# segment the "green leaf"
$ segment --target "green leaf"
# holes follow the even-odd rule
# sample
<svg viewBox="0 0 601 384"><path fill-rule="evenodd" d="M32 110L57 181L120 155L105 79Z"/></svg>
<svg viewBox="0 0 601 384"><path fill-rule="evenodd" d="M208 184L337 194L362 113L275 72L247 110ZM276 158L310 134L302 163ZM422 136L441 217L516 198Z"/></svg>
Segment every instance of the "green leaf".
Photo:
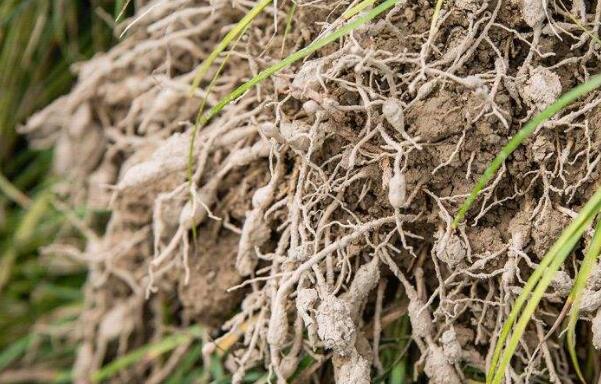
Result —
<svg viewBox="0 0 601 384"><path fill-rule="evenodd" d="M92 374L92 382L100 382L113 376L122 370L144 359L152 359L172 350L181 345L192 340L193 338L200 337L200 327L194 326L186 330L167 337L160 341L150 344L145 345L113 361L99 370Z"/></svg>
<svg viewBox="0 0 601 384"><path fill-rule="evenodd" d="M240 86L220 100L217 104L197 119L196 125L203 126L220 112L226 106L237 99L249 90L266 79L295 63L295 62L308 56L327 45L350 33L360 26L373 19L395 5L398 0L387 0L366 14L357 18L353 21L348 23L337 30L328 34L321 38L316 40L308 46L290 55L284 59L262 71L245 83Z"/></svg>
<svg viewBox="0 0 601 384"><path fill-rule="evenodd" d="M247 13L226 35L203 62L198 69L193 80L192 91L196 90L213 63L217 58L229 45L235 39L243 32L246 28L273 0L260 0L260 2Z"/></svg>
<svg viewBox="0 0 601 384"><path fill-rule="evenodd" d="M581 381L584 383L586 382L583 376L577 357L575 344L576 340L575 329L579 313L581 299L588 279L594 267L595 263L601 252L601 221L599 217L591 243L583 260L574 284L567 301L571 306L567 328L567 347L574 367Z"/></svg>
<svg viewBox="0 0 601 384"><path fill-rule="evenodd" d="M0 353L0 371L4 370L7 367L14 361L23 355L27 350L32 343L34 339L34 334L30 334L13 343L7 348Z"/></svg>
<svg viewBox="0 0 601 384"><path fill-rule="evenodd" d="M556 101L534 117L513 137L509 141L501 150L481 176L472 190L469 196L461 206L452 223L453 228L456 228L475 201L479 193L494 176L507 157L541 124L545 122L555 115L563 110L573 102L585 95L601 86L601 73L592 77L587 81L573 88L563 95Z"/></svg>
<svg viewBox="0 0 601 384"><path fill-rule="evenodd" d="M513 354L525 329L544 293L554 276L556 272L578 242L601 207L601 189L598 189L577 216L563 232L546 254L537 268L533 272L513 306L509 316L505 322L500 334L491 360L491 364L487 376L487 383L500 383ZM503 351L503 347L511 331L511 338ZM515 321L523 306L524 310L516 323Z"/></svg>
<svg viewBox="0 0 601 384"><path fill-rule="evenodd" d="M429 40L433 35L435 31L436 25L440 16L440 13L444 0L437 0L433 14L430 28L429 33Z"/></svg>

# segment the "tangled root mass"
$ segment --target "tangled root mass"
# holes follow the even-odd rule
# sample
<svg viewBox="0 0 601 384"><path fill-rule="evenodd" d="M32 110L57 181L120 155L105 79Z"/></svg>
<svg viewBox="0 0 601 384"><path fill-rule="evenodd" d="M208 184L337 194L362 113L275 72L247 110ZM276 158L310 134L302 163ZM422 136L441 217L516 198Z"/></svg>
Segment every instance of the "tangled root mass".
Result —
<svg viewBox="0 0 601 384"><path fill-rule="evenodd" d="M199 131L192 151L193 167L188 178L191 126L203 97L211 106L243 81L341 23L341 13L351 4L343 1L299 2L288 37L283 37L290 4L267 7L233 49L215 86L207 93L208 79L190 95L195 69L252 3L177 0L144 2L125 38L112 50L76 67L79 81L72 91L30 119L22 129L36 147L55 147L55 169L65 180L55 188L66 204L89 207L88 226L98 222L95 211L110 209L110 219L101 232L86 231L85 242L74 246L72 239L51 246L57 257L74 257L89 266L75 380L82 381L111 357L162 336L168 312L171 325L204 324L210 338L236 337L225 364L238 382L251 367L265 367L282 383L293 378L305 356L314 358L308 377L345 383L367 383L384 369L379 354L386 329L405 314L410 318L414 375L423 372L434 383L465 383L469 369L484 372L490 348L522 285L566 223L599 185L601 152L601 94L593 93L539 128L537 134L507 160L458 231L451 231L452 216L486 165L522 124L565 91L600 70L599 46L582 27L597 35L601 16L600 1L546 2L535 0L459 0L447 3L432 37L427 36L433 10L429 1L400 2L392 11L252 89ZM527 382L535 377L562 383L576 380L557 333L545 337L560 313L582 255L577 251L558 275L539 308L507 375L512 382ZM588 283L581 316L592 321L594 347L601 346L601 268ZM131 371L156 381L165 370Z"/></svg>

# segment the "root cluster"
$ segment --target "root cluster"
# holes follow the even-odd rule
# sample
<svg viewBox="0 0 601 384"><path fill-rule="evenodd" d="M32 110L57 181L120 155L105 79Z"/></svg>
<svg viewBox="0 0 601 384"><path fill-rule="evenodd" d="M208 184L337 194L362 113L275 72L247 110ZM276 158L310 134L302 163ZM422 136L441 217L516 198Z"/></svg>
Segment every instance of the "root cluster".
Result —
<svg viewBox="0 0 601 384"><path fill-rule="evenodd" d="M156 1L142 5L119 46L75 68L80 80L71 92L29 120L22 129L36 146L55 146L55 170L64 177L56 192L72 207L88 206L84 244L66 238L46 251L85 262L89 268L75 377L82 382L108 359L161 336L172 327L201 322L206 330L205 356L228 351L226 365L238 383L249 369L263 366L277 382L335 379L337 383L366 383L386 370L380 358L388 328L407 314L411 324L411 360L415 377L424 372L432 383L465 383L471 370L485 372L488 354L520 288L561 230L599 184L601 152L601 94L593 93L538 129L537 135L509 158L458 231L451 230L452 216L490 160L523 123L571 87L601 70L599 45L590 37L600 32L601 2L573 1L568 9L561 1L459 0L447 4L432 36L428 34L433 6L427 1L401 2L389 13L258 86L198 131L189 163L191 127L203 97L212 106L237 85L343 22L340 14L352 4L344 1L299 2L289 35L283 38L290 3L267 7L233 49L215 86L206 94L208 80L190 94L195 69L234 23L254 4L250 2ZM575 381L558 332L550 333L564 303L581 256L577 251L561 271L541 304L507 375L511 382L526 383L535 377L562 383ZM581 317L592 321L594 347L601 346L601 268L588 285ZM183 356L183 351L164 363L128 370L122 378L146 377L149 382L160 382ZM98 210L108 210L111 218L98 232ZM299 362L309 356L313 362L299 373Z"/></svg>

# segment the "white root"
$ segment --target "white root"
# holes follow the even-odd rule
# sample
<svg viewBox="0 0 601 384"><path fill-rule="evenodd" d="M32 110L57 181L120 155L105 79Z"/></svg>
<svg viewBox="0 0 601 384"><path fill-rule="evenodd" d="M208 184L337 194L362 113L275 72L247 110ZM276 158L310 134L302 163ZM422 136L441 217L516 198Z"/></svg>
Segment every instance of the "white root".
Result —
<svg viewBox="0 0 601 384"><path fill-rule="evenodd" d="M405 204L407 196L405 175L400 172L395 172L395 173L389 182L389 186L388 199L390 203L393 208L398 209L402 208Z"/></svg>
<svg viewBox="0 0 601 384"><path fill-rule="evenodd" d="M467 250L460 237L454 232L439 228L438 232L435 235L434 253L438 259L446 263L449 267L454 268L467 257Z"/></svg>
<svg viewBox="0 0 601 384"><path fill-rule="evenodd" d="M306 61L297 72L291 84L291 89L295 97L301 98L303 94L308 93L311 91L317 91L321 85L322 81L320 79L319 74L322 70L325 64L324 59L316 59L314 60Z"/></svg>
<svg viewBox="0 0 601 384"><path fill-rule="evenodd" d="M457 336L453 327L442 333L441 340L442 346L444 354L449 363L455 364L461 361L462 355L462 349L460 344L457 339Z"/></svg>
<svg viewBox="0 0 601 384"><path fill-rule="evenodd" d="M582 294L582 298L580 304L580 311L587 312L592 312L598 309L601 305L601 290L595 291L585 288Z"/></svg>
<svg viewBox="0 0 601 384"><path fill-rule="evenodd" d="M264 218L265 211L270 206L274 199L277 186L283 172L283 164L279 155L275 173L268 184L256 190L251 199L253 209L246 212L246 219L242 228L236 261L236 267L241 276L248 276L254 271L258 261L254 254L256 249L269 239L271 232Z"/></svg>
<svg viewBox="0 0 601 384"><path fill-rule="evenodd" d="M268 240L271 232L267 226L263 218L263 212L259 208L251 211L247 212L245 221L239 243L238 254L236 261L236 268L241 276L248 276L255 270L258 260L253 254L256 247L258 247Z"/></svg>
<svg viewBox="0 0 601 384"><path fill-rule="evenodd" d="M404 116L403 107L399 101L394 99L387 99L384 103L382 107L382 112L384 116L391 126L406 140L419 150L423 149L417 142L420 138L413 138L406 132L405 127L405 121Z"/></svg>
<svg viewBox="0 0 601 384"><path fill-rule="evenodd" d="M412 329L412 336L418 338L423 339L431 337L434 327L432 317L430 311L426 306L425 302L417 298L411 298L408 307L408 313Z"/></svg>
<svg viewBox="0 0 601 384"><path fill-rule="evenodd" d="M272 301L271 315L267 335L267 341L270 346L280 349L285 345L288 333L289 326L285 304L283 301Z"/></svg>
<svg viewBox="0 0 601 384"><path fill-rule="evenodd" d="M369 294L377 285L380 279L379 266L379 259L375 256L372 261L360 267L355 276L348 290L342 298L348 303L352 319L357 322L366 300Z"/></svg>
<svg viewBox="0 0 601 384"><path fill-rule="evenodd" d="M296 308L303 321L308 333L309 342L312 347L316 347L317 323L313 314L315 310L315 306L318 300L318 295L316 289L309 289L305 288L298 291L296 301Z"/></svg>
<svg viewBox="0 0 601 384"><path fill-rule="evenodd" d="M529 102L536 106L537 110L542 110L552 103L558 98L562 91L561 81L558 75L546 68L542 67L539 67L533 70L524 87L522 92L525 99ZM533 0L533 2L537 2L537 0Z"/></svg>
<svg viewBox="0 0 601 384"><path fill-rule="evenodd" d="M300 120L295 120L291 122L286 121L282 121L279 126L279 132L282 138L293 148L300 151L305 151L309 148L310 142L310 138L309 133L311 129L310 125Z"/></svg>
<svg viewBox="0 0 601 384"><path fill-rule="evenodd" d="M430 345L429 348L424 369L429 378L431 383L436 384L460 384L462 381L452 365L449 362L442 349L435 345Z"/></svg>
<svg viewBox="0 0 601 384"><path fill-rule="evenodd" d="M326 295L321 301L317 309L316 316L318 335L327 349L331 349L337 354L343 356L349 356L353 352L356 335L356 328L351 316L351 310L347 302L332 295Z"/></svg>
<svg viewBox="0 0 601 384"><path fill-rule="evenodd" d="M597 310L597 311L592 321L591 330L592 328L592 339L593 345L597 350L601 350L601 310Z"/></svg>
<svg viewBox="0 0 601 384"><path fill-rule="evenodd" d="M353 350L351 354L347 356L335 355L332 361L334 368L334 376L337 384L367 384L371 383L370 362L355 350Z"/></svg>
<svg viewBox="0 0 601 384"><path fill-rule="evenodd" d="M317 310L316 317L318 328L318 334L325 347L334 350L333 362L335 379L337 384L371 383L370 369L371 363L368 358L360 354L358 346L363 339L363 335L357 330L360 314L370 291L374 289L379 280L379 259L375 256L372 261L362 266L357 272L348 290L342 298L338 298L328 293L322 300Z"/></svg>
<svg viewBox="0 0 601 384"><path fill-rule="evenodd" d="M524 21L532 28L538 27L545 19L545 2L541 0L522 0L522 13Z"/></svg>

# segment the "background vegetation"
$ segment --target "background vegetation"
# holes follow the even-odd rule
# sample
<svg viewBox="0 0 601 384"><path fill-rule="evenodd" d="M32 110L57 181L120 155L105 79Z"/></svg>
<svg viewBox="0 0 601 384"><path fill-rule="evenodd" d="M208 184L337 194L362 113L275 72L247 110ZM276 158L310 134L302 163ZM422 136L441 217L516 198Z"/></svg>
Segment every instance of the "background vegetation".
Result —
<svg viewBox="0 0 601 384"><path fill-rule="evenodd" d="M83 270L69 266L54 266L38 254L39 247L49 243L55 234L65 228L66 219L54 206L49 188L52 182L50 174L52 151L28 149L26 141L16 133L16 127L24 122L27 117L70 89L74 79L70 66L110 47L116 40L112 33L113 23L118 12L124 6L123 1L105 0L2 0L0 4L0 373L18 358L27 358L35 368L27 374L42 381L60 379L59 371L72 365L74 346L56 344L52 337L75 318L82 294L80 289L85 277ZM5 371L0 376L2 382L24 373Z"/></svg>

